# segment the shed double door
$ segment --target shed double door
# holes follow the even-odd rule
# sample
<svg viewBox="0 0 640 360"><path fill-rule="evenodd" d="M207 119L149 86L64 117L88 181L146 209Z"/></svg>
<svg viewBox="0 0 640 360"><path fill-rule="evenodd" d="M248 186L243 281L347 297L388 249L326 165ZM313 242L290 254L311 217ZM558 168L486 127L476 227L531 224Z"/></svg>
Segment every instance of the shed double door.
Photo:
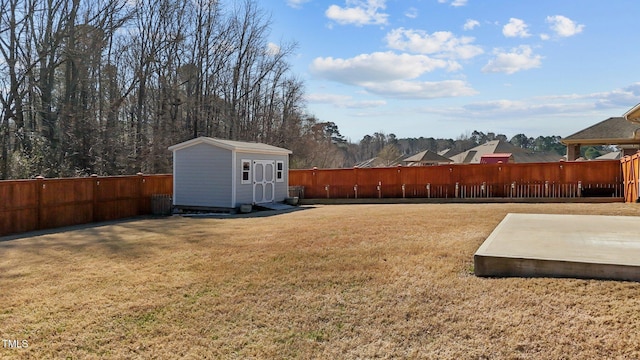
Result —
<svg viewBox="0 0 640 360"><path fill-rule="evenodd" d="M273 202L275 198L275 161L271 160L253 160L253 199L254 203L262 203Z"/></svg>

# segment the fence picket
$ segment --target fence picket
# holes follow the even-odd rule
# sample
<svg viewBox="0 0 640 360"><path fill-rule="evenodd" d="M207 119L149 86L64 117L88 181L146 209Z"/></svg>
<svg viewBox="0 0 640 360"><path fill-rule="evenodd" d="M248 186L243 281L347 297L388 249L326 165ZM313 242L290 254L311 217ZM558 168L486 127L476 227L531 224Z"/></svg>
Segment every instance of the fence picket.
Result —
<svg viewBox="0 0 640 360"><path fill-rule="evenodd" d="M629 184L621 181L623 168L620 161L595 161L517 164L477 164L413 167L290 170L289 181L291 186L304 187L305 198L344 198L355 197L354 188L358 198L494 198L500 197L515 198L573 198L581 196L584 189L600 196L610 191L612 197L623 197L625 188ZM349 196L345 191L333 191L334 186L349 188ZM322 185L316 185L308 179L322 179ZM323 191L325 186L332 187L332 192ZM308 176L311 171L314 176Z"/></svg>
<svg viewBox="0 0 640 360"><path fill-rule="evenodd" d="M0 236L36 230L88 223L92 222L118 219L151 213L151 195L156 194L172 194L172 175L145 175L139 174L134 176L101 177L95 176L85 178L51 179L38 178L31 180L16 180L0 181Z"/></svg>

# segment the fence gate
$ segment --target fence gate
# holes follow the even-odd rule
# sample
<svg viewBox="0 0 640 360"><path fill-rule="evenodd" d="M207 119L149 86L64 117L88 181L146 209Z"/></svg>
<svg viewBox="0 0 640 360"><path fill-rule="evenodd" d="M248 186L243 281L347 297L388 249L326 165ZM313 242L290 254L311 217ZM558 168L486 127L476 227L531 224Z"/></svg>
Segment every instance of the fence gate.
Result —
<svg viewBox="0 0 640 360"><path fill-rule="evenodd" d="M254 203L262 203L273 202L275 198L275 161L271 160L253 160L253 199Z"/></svg>
<svg viewBox="0 0 640 360"><path fill-rule="evenodd" d="M640 194L640 183L639 179L640 171L640 152L630 156L626 156L621 159L622 166L623 172L624 188L625 202L636 202Z"/></svg>

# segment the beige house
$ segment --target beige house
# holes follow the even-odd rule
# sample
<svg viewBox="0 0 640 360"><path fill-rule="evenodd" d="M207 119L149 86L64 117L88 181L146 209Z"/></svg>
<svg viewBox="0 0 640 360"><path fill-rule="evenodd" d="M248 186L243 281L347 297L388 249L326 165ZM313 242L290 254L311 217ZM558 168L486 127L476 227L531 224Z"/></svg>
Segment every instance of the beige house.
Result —
<svg viewBox="0 0 640 360"><path fill-rule="evenodd" d="M633 108L622 117L612 117L595 124L562 139L561 142L567 146L567 161L574 161L580 157L580 147L585 146L614 145L620 147L623 156L635 153L640 149L640 122L632 122L635 121L640 121L640 104Z"/></svg>

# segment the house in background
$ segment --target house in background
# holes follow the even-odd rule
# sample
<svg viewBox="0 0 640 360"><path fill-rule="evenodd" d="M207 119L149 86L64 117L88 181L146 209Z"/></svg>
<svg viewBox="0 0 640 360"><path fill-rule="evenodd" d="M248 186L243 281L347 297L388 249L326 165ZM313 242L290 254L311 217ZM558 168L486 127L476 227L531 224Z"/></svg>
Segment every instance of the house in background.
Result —
<svg viewBox="0 0 640 360"><path fill-rule="evenodd" d="M637 104L624 114L623 117L628 121L636 124L640 124L640 104Z"/></svg>
<svg viewBox="0 0 640 360"><path fill-rule="evenodd" d="M245 204L260 204L284 201L288 196L288 171L290 150L265 144L235 141L204 137L200 137L169 147L173 154L173 205L178 208L197 209L228 208L237 208Z"/></svg>
<svg viewBox="0 0 640 360"><path fill-rule="evenodd" d="M553 153L545 153L535 152L528 149L524 149L513 145L508 142L501 140L492 140L456 155L449 157L457 164L477 164L482 163L483 156L488 162L496 153L498 158L502 158L503 162L527 163L540 162L555 162L560 160L563 156ZM505 154L511 154L505 160Z"/></svg>
<svg viewBox="0 0 640 360"><path fill-rule="evenodd" d="M621 156L631 155L637 152L640 147L640 124L627 120L627 114L634 116L633 109L622 117L612 117L588 127L562 139L561 142L567 146L567 161L576 161L580 156L580 148L583 146L616 145L621 149ZM640 110L638 110L638 117L640 117Z"/></svg>
<svg viewBox="0 0 640 360"><path fill-rule="evenodd" d="M426 150L406 158L402 161L405 166L430 166L435 165L448 164L452 162L452 160L443 156L439 155L439 154L429 150Z"/></svg>
<svg viewBox="0 0 640 360"><path fill-rule="evenodd" d="M480 163L483 164L487 164L510 163L515 163L514 158L512 153L495 153L491 154L486 154L481 156Z"/></svg>

